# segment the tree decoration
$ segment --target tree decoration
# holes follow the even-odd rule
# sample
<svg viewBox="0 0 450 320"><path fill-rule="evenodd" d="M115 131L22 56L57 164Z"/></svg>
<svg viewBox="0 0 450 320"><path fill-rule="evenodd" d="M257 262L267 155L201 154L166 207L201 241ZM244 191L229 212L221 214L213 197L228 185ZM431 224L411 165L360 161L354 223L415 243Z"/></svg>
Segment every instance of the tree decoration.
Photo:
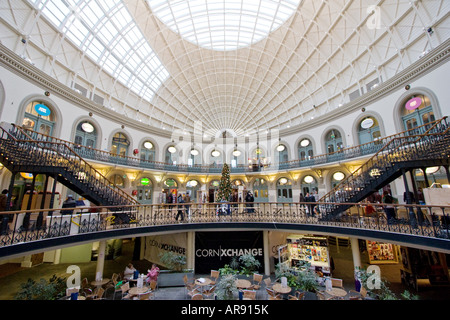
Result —
<svg viewBox="0 0 450 320"><path fill-rule="evenodd" d="M228 201L230 196L232 192L232 187L230 179L230 171L229 166L225 163L223 166L222 172L222 176L220 181L219 188L216 201L220 202L221 201Z"/></svg>

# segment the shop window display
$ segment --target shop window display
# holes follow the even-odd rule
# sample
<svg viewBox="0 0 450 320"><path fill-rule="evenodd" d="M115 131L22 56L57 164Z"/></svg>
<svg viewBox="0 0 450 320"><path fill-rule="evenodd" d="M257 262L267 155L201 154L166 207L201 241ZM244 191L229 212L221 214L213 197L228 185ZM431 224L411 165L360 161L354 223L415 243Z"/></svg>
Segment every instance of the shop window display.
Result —
<svg viewBox="0 0 450 320"><path fill-rule="evenodd" d="M280 247L279 256L279 262L290 268L295 269L301 267L304 263L302 262L308 262L313 270L321 276L330 276L330 261L328 247L328 242L326 237L307 235L291 235L287 237L287 244L285 248Z"/></svg>

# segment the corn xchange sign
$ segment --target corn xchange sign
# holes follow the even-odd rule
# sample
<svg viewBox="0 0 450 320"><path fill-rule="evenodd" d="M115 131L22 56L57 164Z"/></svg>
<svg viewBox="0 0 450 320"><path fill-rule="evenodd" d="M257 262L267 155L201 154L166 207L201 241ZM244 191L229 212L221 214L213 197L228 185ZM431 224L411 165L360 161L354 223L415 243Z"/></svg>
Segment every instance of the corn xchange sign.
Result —
<svg viewBox="0 0 450 320"><path fill-rule="evenodd" d="M225 264L229 264L233 258L239 258L240 256L249 254L254 256L261 264L262 270L264 265L263 233L259 231L247 231L245 232L197 232L195 242L195 269L197 273L209 273L211 269L218 269L224 267Z"/></svg>

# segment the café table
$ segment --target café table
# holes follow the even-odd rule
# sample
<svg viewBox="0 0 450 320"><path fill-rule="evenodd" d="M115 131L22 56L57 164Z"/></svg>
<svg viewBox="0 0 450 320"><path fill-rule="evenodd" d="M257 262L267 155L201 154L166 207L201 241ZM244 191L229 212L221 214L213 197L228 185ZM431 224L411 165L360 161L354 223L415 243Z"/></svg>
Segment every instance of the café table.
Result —
<svg viewBox="0 0 450 320"><path fill-rule="evenodd" d="M195 280L195 285L199 286L201 289L202 294L205 286L209 286L211 284L212 280L208 278L199 278Z"/></svg>
<svg viewBox="0 0 450 320"><path fill-rule="evenodd" d="M95 280L91 282L91 285L94 286L99 287L104 285L108 283L110 280L109 278L105 278L100 280Z"/></svg>
<svg viewBox="0 0 450 320"><path fill-rule="evenodd" d="M275 283L272 288L274 291L280 294L286 294L290 293L292 289L288 286L284 286L280 283Z"/></svg>
<svg viewBox="0 0 450 320"><path fill-rule="evenodd" d="M137 296L141 294L143 294L151 290L149 289L151 288L144 286L142 287L133 287L129 289L128 294L132 297Z"/></svg>
<svg viewBox="0 0 450 320"><path fill-rule="evenodd" d="M208 278L199 278L195 280L195 284L202 287L207 286L211 284L212 280Z"/></svg>
<svg viewBox="0 0 450 320"><path fill-rule="evenodd" d="M247 289L251 287L251 282L249 280L243 279L237 279L235 282L237 288L240 289Z"/></svg>
<svg viewBox="0 0 450 320"><path fill-rule="evenodd" d="M336 297L343 297L347 295L347 291L344 291L346 290L340 288L332 287L331 290L326 290L325 292L330 295Z"/></svg>

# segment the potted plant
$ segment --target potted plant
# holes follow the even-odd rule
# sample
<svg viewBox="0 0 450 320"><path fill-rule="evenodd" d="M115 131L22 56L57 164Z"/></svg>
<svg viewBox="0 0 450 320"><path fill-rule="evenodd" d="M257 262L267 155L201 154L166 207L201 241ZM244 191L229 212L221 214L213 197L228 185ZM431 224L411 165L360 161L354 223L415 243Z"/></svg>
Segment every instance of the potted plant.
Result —
<svg viewBox="0 0 450 320"><path fill-rule="evenodd" d="M56 300L60 299L65 296L66 293L65 290L67 286L65 278L58 277L54 274L49 280L41 279L37 281L30 279L25 283L21 283L21 288L15 296L15 300Z"/></svg>
<svg viewBox="0 0 450 320"><path fill-rule="evenodd" d="M236 276L233 274L226 274L221 277L220 280L216 286L216 294L218 299L221 300L233 300L238 293L238 290L236 286Z"/></svg>
<svg viewBox="0 0 450 320"><path fill-rule="evenodd" d="M253 273L257 272L261 265L261 264L253 255L249 254L246 254L239 257L239 261L242 265L241 266L241 271L240 273L244 275L253 275Z"/></svg>
<svg viewBox="0 0 450 320"><path fill-rule="evenodd" d="M186 258L184 255L180 255L173 252L165 252L160 254L160 260L163 265L170 270L161 270L158 277L158 286L163 287L182 286L184 285L183 276L188 273L193 277L194 273L192 269L184 269L186 262Z"/></svg>

